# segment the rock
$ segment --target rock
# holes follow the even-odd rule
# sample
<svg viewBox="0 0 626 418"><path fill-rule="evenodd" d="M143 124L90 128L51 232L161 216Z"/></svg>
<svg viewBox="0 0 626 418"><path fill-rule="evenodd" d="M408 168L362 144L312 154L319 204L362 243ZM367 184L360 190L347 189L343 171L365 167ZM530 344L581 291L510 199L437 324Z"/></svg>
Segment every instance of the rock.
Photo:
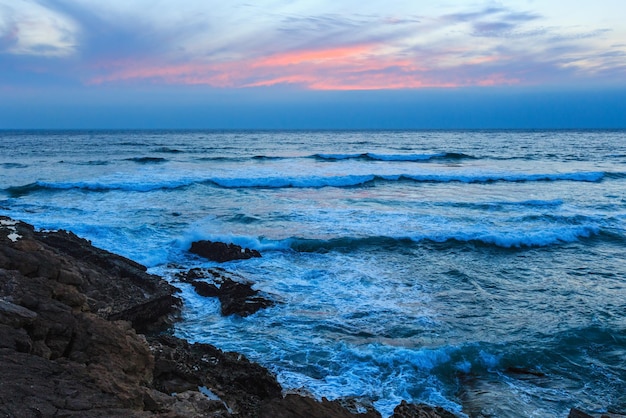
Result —
<svg viewBox="0 0 626 418"><path fill-rule="evenodd" d="M158 336L150 339L150 346L155 358L154 381L155 387L165 393L179 393L191 390L198 391L200 387L203 392L211 394L220 401L221 409L245 416L253 416L258 409L262 401L281 397L281 388L273 375L257 364L251 362L238 353L226 353L210 345L197 343L191 344L183 340L169 336Z"/></svg>
<svg viewBox="0 0 626 418"><path fill-rule="evenodd" d="M129 320L137 330L142 331L148 326L154 327L173 322L172 315L180 304L180 300L172 295L178 291L159 277L146 273L146 267L124 257L94 247L87 241L70 232L59 231L36 233L38 239L62 254L72 257L79 262L77 266L60 268L57 278L60 282L75 285L87 296L91 310L110 320ZM112 275L121 279L113 282L108 278ZM88 266L80 265L86 262Z"/></svg>
<svg viewBox="0 0 626 418"><path fill-rule="evenodd" d="M15 328L20 328L33 323L37 317L36 313L28 309L4 300L0 298L0 323Z"/></svg>
<svg viewBox="0 0 626 418"><path fill-rule="evenodd" d="M318 400L296 395L283 396L276 378L266 369L250 361L240 354L224 352L208 344L194 344L165 334L144 336L137 331L154 331L176 318L180 304L174 294L176 289L157 276L147 274L144 266L94 247L87 241L67 232L37 232L29 225L0 216L0 371L0 416L23 417L73 416L78 417L148 417L179 418L195 416L222 417L381 417L376 411L357 402ZM219 268L209 272L217 284L204 283L206 271L194 270L185 278L200 289L203 282L208 292L219 291L218 297L229 297L234 305L253 306L257 292Z"/></svg>
<svg viewBox="0 0 626 418"><path fill-rule="evenodd" d="M411 404L404 401L394 409L394 413L391 418L455 418L456 416L448 411L440 407L435 407L424 404Z"/></svg>
<svg viewBox="0 0 626 418"><path fill-rule="evenodd" d="M235 314L243 317L251 315L261 309L273 306L275 302L262 296L259 291L252 289L252 283L238 276L229 273L222 269L196 269L176 275L180 280L191 284L199 295L207 297L218 297L221 304L221 311L222 315L226 316ZM213 284L203 281L207 279L213 281Z"/></svg>
<svg viewBox="0 0 626 418"><path fill-rule="evenodd" d="M261 309L273 306L273 302L258 295L258 291L252 289L250 284L237 282L230 280L225 280L220 286L218 295L221 305L221 313L225 316L236 314L243 317L250 315Z"/></svg>
<svg viewBox="0 0 626 418"><path fill-rule="evenodd" d="M326 418L330 417L337 418L352 418L356 417L369 418L379 418L382 416L376 411L371 409L361 413L353 413L346 409L339 400L329 401L324 398L320 401L311 398L290 394L283 398L275 399L262 404L259 415L260 418Z"/></svg>
<svg viewBox="0 0 626 418"><path fill-rule="evenodd" d="M214 242L207 240L202 240L200 241L193 242L189 251L195 254L199 255L212 261L223 262L244 259L249 259L255 257L261 257L261 254L257 251L242 247L235 244L228 244L220 242Z"/></svg>
<svg viewBox="0 0 626 418"><path fill-rule="evenodd" d="M181 302L174 295L176 289L160 278L146 273L146 268L133 261L92 246L89 242L69 232L63 231L52 232L46 231L38 232L30 225L0 217L1 225L8 224L21 238L14 242L10 240L0 231L0 268L10 271L16 271L33 280L23 281L12 296L19 299L24 299L22 305L27 306L29 302L36 304L38 299L50 297L68 304L73 308L95 312L106 319L131 321L134 327L141 331L148 325L152 327L172 322Z"/></svg>
<svg viewBox="0 0 626 418"><path fill-rule="evenodd" d="M174 288L156 276L150 276L135 263L91 246L88 242L65 232L35 232L31 226L0 217L2 227L8 223L20 238L14 241L0 232L0 399L0 416L143 416L144 399L160 398L151 386L154 366L154 358L144 337L137 333L133 325L147 328L167 317L175 315L179 305L173 295ZM166 301L168 305L155 312L142 312L144 306L155 306L155 301ZM116 315L129 320L115 321L109 319Z"/></svg>
<svg viewBox="0 0 626 418"><path fill-rule="evenodd" d="M593 416L586 413L576 408L572 408L569 413L568 416L568 418L594 418Z"/></svg>

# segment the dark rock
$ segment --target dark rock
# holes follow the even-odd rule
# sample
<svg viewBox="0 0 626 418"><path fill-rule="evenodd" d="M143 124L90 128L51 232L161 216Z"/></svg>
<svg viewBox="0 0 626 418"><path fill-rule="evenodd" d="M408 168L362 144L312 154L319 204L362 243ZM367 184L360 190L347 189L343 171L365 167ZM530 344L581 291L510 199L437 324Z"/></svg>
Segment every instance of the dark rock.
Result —
<svg viewBox="0 0 626 418"><path fill-rule="evenodd" d="M149 325L153 327L157 324L165 324L172 321L171 316L181 301L173 295L177 290L159 277L146 273L146 267L124 257L94 247L87 241L70 232L59 231L37 233L37 238L50 247L81 262L88 263L89 267L83 268L60 268L57 278L61 283L74 284L85 293L91 309L110 320L129 320L137 330L142 331ZM119 278L118 282L106 279L112 275Z"/></svg>
<svg viewBox="0 0 626 418"><path fill-rule="evenodd" d="M12 296L22 301L17 303L27 307L49 297L77 309L95 312L106 319L131 321L136 329L144 331L147 326L153 327L171 322L181 301L173 295L176 289L160 278L146 273L146 268L133 261L92 246L89 242L69 232L34 231L32 226L0 216L4 233L0 230L0 268L10 271L16 271L33 280L22 281ZM7 230L20 237L14 241L6 234ZM10 284L4 283L5 288Z"/></svg>
<svg viewBox="0 0 626 418"><path fill-rule="evenodd" d="M448 411L440 407L435 407L424 404L411 404L404 401L394 409L394 413L391 418L455 418L456 416Z"/></svg>
<svg viewBox="0 0 626 418"><path fill-rule="evenodd" d="M218 297L221 304L221 313L225 316L235 314L245 317L254 313L261 309L273 306L275 303L258 295L258 291L251 288L251 285L247 283L241 283L230 280L225 280L221 285L219 289L219 293Z"/></svg>
<svg viewBox="0 0 626 418"><path fill-rule="evenodd" d="M364 418L380 418L381 416L377 411L369 409L363 413L353 413L346 409L339 400L329 401L324 398L320 401L311 398L290 394L283 398L273 399L263 404L260 409L259 418L347 418L361 417Z"/></svg>
<svg viewBox="0 0 626 418"><path fill-rule="evenodd" d="M155 358L154 381L155 387L166 393L179 393L200 388L205 392L213 394L219 400L222 409L226 408L233 413L251 417L258 408L261 402L268 399L281 398L281 388L273 375L257 364L249 362L244 356L236 353L226 353L210 345L197 343L191 344L183 340L167 336L160 336L149 339L151 348Z"/></svg>
<svg viewBox="0 0 626 418"><path fill-rule="evenodd" d="M201 296L208 297L218 297L220 294L220 289L215 284L209 283L199 280L195 280L191 282L191 284L196 292Z"/></svg>
<svg viewBox="0 0 626 418"><path fill-rule="evenodd" d="M586 413L576 408L572 408L569 413L568 418L594 418L593 416Z"/></svg>
<svg viewBox="0 0 626 418"><path fill-rule="evenodd" d="M261 309L273 306L275 302L262 296L259 291L251 288L254 284L237 275L232 274L222 269L202 269L194 268L185 273L180 273L176 276L182 281L191 284L199 295L207 297L218 297L221 304L221 311L222 315L226 316L234 314L244 317L255 313ZM203 281L207 279L213 281L213 284Z"/></svg>
<svg viewBox="0 0 626 418"><path fill-rule="evenodd" d="M30 226L0 216L0 371L0 417L165 417L169 418L205 416L212 417L380 417L379 413L354 402L317 400L296 395L282 396L280 386L271 372L236 353L228 353L206 344L192 344L180 339L164 335L145 337L136 331L152 330L176 317L180 302L173 295L176 289L158 277L147 274L144 266L94 247L89 242L67 232L37 232ZM181 279L190 282L206 293L218 291L225 311L246 314L254 304L258 293L247 284L234 280L223 270L215 269L208 273L217 284L204 283L206 271L196 270Z"/></svg>
<svg viewBox="0 0 626 418"><path fill-rule="evenodd" d="M151 387L154 359L145 338L137 333L132 324L152 324L176 313L178 306L172 294L174 288L155 276L148 275L132 262L125 266L124 259L93 247L86 241L66 233L38 233L30 226L0 217L0 357L0 416L143 416L144 402L156 390ZM167 300L170 304L159 311L134 316L125 314L143 306L153 305L155 300ZM132 322L108 320L115 315L126 316ZM110 271L103 267L109 260L118 267ZM55 242L58 247L50 246L45 242ZM114 300L124 294L123 301ZM134 274L134 279L129 280L129 274Z"/></svg>
<svg viewBox="0 0 626 418"><path fill-rule="evenodd" d="M249 259L255 257L261 257L261 254L257 251L242 247L235 244L228 244L220 242L214 242L207 240L203 240L199 241L193 242L189 251L196 254L213 261L222 262L244 259Z"/></svg>
<svg viewBox="0 0 626 418"><path fill-rule="evenodd" d="M8 325L14 328L20 328L33 323L37 317L36 313L28 309L4 300L0 298L0 324Z"/></svg>

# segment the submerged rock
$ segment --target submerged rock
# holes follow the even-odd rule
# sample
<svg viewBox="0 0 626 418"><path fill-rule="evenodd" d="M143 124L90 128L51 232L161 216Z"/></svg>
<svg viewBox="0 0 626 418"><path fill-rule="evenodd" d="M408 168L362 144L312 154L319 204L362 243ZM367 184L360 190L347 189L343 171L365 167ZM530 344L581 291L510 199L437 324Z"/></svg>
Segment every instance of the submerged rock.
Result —
<svg viewBox="0 0 626 418"><path fill-rule="evenodd" d="M199 255L212 261L223 262L244 259L249 259L255 257L261 257L261 254L257 251L252 249L244 248L235 244L228 244L220 242L215 242L207 240L203 240L199 241L193 242L189 251L195 254Z"/></svg>

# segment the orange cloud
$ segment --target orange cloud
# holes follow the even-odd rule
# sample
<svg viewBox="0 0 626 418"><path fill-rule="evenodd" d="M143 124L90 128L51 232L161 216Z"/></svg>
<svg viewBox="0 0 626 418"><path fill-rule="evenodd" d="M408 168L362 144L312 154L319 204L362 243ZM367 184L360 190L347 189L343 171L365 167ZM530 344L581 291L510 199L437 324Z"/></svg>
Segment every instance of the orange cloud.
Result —
<svg viewBox="0 0 626 418"><path fill-rule="evenodd" d="M466 85L483 85L514 84L520 80L509 79L502 74L465 77L455 75L455 70L462 74L465 67L478 67L498 61L494 56L470 59L454 68L447 67L444 74L435 66L431 68L408 58L401 59L386 53L380 46L373 44L358 45L334 48L290 51L263 57L216 63L186 63L166 65L159 65L151 62L115 63L100 65L105 73L90 80L90 84L98 84L142 80L155 83L193 85L206 85L214 87L231 88L270 86L282 84L290 84L313 90L367 90L390 89L414 89L428 87L456 87ZM431 65L439 60L437 56L427 59Z"/></svg>
<svg viewBox="0 0 626 418"><path fill-rule="evenodd" d="M291 51L289 52L276 54L257 61L254 65L258 67L269 66L282 66L293 65L310 62L322 63L332 61L341 61L358 59L358 58L374 51L374 45L359 45L357 46L332 48L328 49L314 50Z"/></svg>

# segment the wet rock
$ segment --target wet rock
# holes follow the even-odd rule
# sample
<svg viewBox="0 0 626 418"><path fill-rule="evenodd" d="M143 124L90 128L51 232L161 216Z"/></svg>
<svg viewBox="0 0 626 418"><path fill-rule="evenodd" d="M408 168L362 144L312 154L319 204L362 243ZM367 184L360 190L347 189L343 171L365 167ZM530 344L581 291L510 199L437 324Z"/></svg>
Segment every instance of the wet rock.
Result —
<svg viewBox="0 0 626 418"><path fill-rule="evenodd" d="M377 412L357 402L318 400L296 395L282 396L280 385L268 370L236 353L224 352L208 344L195 344L170 336L153 334L147 337L137 332L156 329L176 317L180 305L174 295L176 289L158 277L147 274L145 267L124 258L93 247L89 242L67 232L38 232L28 225L0 216L0 371L0 416L17 417L166 417L170 418L199 416L220 417L381 417ZM218 297L236 300L233 304L252 306L257 292L218 268L208 273L215 281L208 292L219 291ZM195 270L184 279L200 288L207 271Z"/></svg>
<svg viewBox="0 0 626 418"><path fill-rule="evenodd" d="M222 315L226 316L235 314L243 317L251 315L261 309L273 306L275 302L261 295L259 291L252 288L253 284L241 277L230 273L222 269L200 269L194 268L185 273L181 273L177 276L180 280L191 284L199 295L206 297L218 297L221 304L221 311ZM211 283L206 281L208 279Z"/></svg>
<svg viewBox="0 0 626 418"><path fill-rule="evenodd" d="M235 244L228 244L220 242L215 242L207 240L202 240L200 241L193 242L189 251L195 254L199 255L212 261L223 262L235 260L248 259L255 257L261 257L261 255L258 251L242 247Z"/></svg>
<svg viewBox="0 0 626 418"><path fill-rule="evenodd" d="M213 403L214 410L245 416L254 416L260 405L266 399L281 398L281 388L274 376L264 368L247 360L244 356L237 353L224 352L208 344L191 344L184 340L168 336L150 338L150 346L155 358L154 381L155 387L165 393L182 393L188 391L199 391L218 403Z"/></svg>
<svg viewBox="0 0 626 418"><path fill-rule="evenodd" d="M391 418L455 418L456 416L448 411L440 407L435 407L424 404L411 404L404 401L394 409L394 413Z"/></svg>
<svg viewBox="0 0 626 418"><path fill-rule="evenodd" d="M569 413L568 416L568 418L594 418L593 416L586 413L578 409L574 408L572 408Z"/></svg>
<svg viewBox="0 0 626 418"><path fill-rule="evenodd" d="M243 317L250 315L261 309L273 306L273 302L258 295L258 291L252 289L250 284L237 282L230 280L225 280L220 286L218 295L221 305L221 313L225 316L236 314Z"/></svg>
<svg viewBox="0 0 626 418"><path fill-rule="evenodd" d="M260 408L259 418L326 418L330 417L337 418L352 418L356 417L369 418L379 418L382 416L376 411L371 409L367 410L362 413L354 413L345 408L340 400L330 401L324 398L320 401L310 398L291 394L279 399L274 399L263 404Z"/></svg>

